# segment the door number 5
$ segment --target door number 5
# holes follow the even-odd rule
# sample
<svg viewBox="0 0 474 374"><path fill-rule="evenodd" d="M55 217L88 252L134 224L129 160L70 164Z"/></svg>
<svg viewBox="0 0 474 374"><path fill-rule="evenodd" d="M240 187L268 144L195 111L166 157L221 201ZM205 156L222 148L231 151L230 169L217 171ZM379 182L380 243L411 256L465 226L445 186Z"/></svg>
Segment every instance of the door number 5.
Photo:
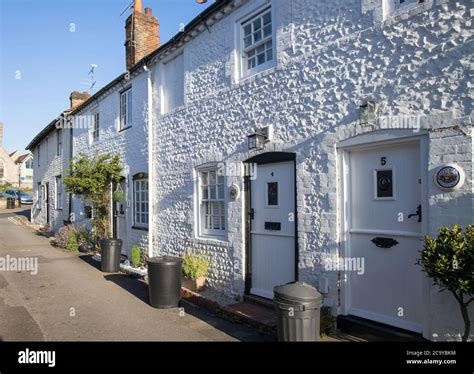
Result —
<svg viewBox="0 0 474 374"><path fill-rule="evenodd" d="M386 157L381 157L380 162L382 166L385 165L386 165Z"/></svg>

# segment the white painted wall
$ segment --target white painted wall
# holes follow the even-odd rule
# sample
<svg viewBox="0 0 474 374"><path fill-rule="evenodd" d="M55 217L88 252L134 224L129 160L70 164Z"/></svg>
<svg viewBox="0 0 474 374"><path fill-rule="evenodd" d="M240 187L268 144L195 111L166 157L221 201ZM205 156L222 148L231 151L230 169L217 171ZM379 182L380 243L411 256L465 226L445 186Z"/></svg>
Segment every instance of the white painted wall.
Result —
<svg viewBox="0 0 474 374"><path fill-rule="evenodd" d="M33 169L33 191L32 222L41 226L46 226L47 222L46 195L38 202L38 182L44 187L49 182L49 199L50 227L53 232L57 231L69 217L69 201L68 196L63 185L62 202L62 209L56 209L56 189L55 178L59 175L64 175L64 170L67 170L69 166L70 152L69 146L70 140L70 131L65 129L60 132L62 137L63 150L61 155L57 156L57 141L58 131L54 128L40 143L31 150L34 158Z"/></svg>
<svg viewBox="0 0 474 374"><path fill-rule="evenodd" d="M131 248L135 244L140 246L148 252L147 243L148 231L133 228L133 200L132 191L133 187L132 178L136 173L148 173L148 167L147 84L147 73L142 71L137 75L132 76L129 82L123 81L91 103L79 112L75 113L76 122L85 117L86 123L94 113L99 112L100 122L100 135L98 141L92 141L89 128L75 128L73 143L74 155L78 156L82 153L92 157L95 153L101 154L110 153L120 155L124 168L124 175L127 179L128 195L126 214L127 223L126 238L123 243L122 252L128 255ZM119 132L120 94L124 88L131 86L133 91L132 98L132 127ZM89 224L84 214L84 203L78 196L73 199L73 210L78 224Z"/></svg>
<svg viewBox="0 0 474 374"><path fill-rule="evenodd" d="M431 181L435 168L445 162L457 162L464 168L467 178L464 188L456 192L442 194L431 182L426 191L430 207L425 216L429 223L429 234L435 234L439 225L457 223L464 225L473 222L472 136L455 130L455 126L467 129L472 103L468 90L472 37L470 29L472 5L469 1L428 1L405 12L401 9L382 22L382 0L337 0L333 1L294 0L290 1L272 1L277 38L276 67L256 76L241 80L238 75L235 36L236 22L265 1L249 1L194 38L184 46L185 106L164 115L159 105L161 98L159 78L154 86L156 123L153 149L155 201L154 254L181 255L189 246L204 248L211 257L212 268L208 283L230 297L241 297L244 290L244 240L242 199L227 204L228 231L226 240L220 241L196 238L194 218L194 171L196 166L210 161L239 163L253 155L247 148L247 135L254 132L256 126L274 125L275 138L264 151L296 152L299 265L299 278L325 291L325 304L341 311L338 289L338 272L325 272L320 263L321 253L337 254L341 245L337 148L340 142L360 134L383 130L382 121L372 128L359 126L359 105L368 98L379 102L379 115L395 119L409 114L421 119L402 126L391 123L393 137L407 129L411 131L425 130L429 141L428 170ZM458 339L454 331L460 331L462 324L456 302L449 294L439 294L427 279L426 286L424 337L434 340ZM233 175L227 178L227 187L234 183L242 187L242 177ZM154 67L156 77L161 67L160 62Z"/></svg>

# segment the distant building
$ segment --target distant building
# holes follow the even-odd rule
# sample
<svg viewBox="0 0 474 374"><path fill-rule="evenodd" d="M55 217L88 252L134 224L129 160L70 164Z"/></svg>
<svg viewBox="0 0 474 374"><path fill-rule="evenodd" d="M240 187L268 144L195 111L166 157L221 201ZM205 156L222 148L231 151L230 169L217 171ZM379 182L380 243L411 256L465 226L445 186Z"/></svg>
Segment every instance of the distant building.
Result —
<svg viewBox="0 0 474 374"><path fill-rule="evenodd" d="M33 185L33 156L30 152L23 154L15 150L14 152L8 153L3 146L3 123L0 123L0 185L4 185L8 183L15 187L18 187L31 189Z"/></svg>

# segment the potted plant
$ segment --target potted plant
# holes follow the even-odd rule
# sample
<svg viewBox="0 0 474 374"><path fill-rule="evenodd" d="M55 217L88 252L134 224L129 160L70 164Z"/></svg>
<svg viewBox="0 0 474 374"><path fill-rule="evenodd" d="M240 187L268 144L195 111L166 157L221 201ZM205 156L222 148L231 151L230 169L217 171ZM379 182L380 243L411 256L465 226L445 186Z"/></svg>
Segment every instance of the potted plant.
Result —
<svg viewBox="0 0 474 374"><path fill-rule="evenodd" d="M94 235L98 240L101 250L102 271L109 272L114 272L119 270L122 241L119 239L112 238L110 226L111 216L110 206L112 197L112 184L121 181L123 168L119 155L113 155L109 153L101 155L97 154L92 157L89 157L83 154L78 155L72 162L69 170L64 180L67 192L83 196L87 200L91 201L94 214L91 222Z"/></svg>
<svg viewBox="0 0 474 374"><path fill-rule="evenodd" d="M183 257L182 273L183 277L182 282L182 286L194 292L198 292L202 290L205 285L206 277L209 267L209 262L208 258L202 255L198 255L189 253Z"/></svg>
<svg viewBox="0 0 474 374"><path fill-rule="evenodd" d="M130 263L133 267L138 268L141 264L141 250L139 246L137 245L133 245L131 249L131 254Z"/></svg>
<svg viewBox="0 0 474 374"><path fill-rule="evenodd" d="M462 337L462 341L466 342L469 337L471 324L468 311L468 306L474 299L474 226L468 225L463 233L461 228L457 225L453 225L452 229L445 227L440 227L438 237L434 239L428 236L424 238L424 247L421 251L421 257L416 261L432 280L434 284L440 286L442 291L447 290L451 292L459 304L462 317L465 325Z"/></svg>

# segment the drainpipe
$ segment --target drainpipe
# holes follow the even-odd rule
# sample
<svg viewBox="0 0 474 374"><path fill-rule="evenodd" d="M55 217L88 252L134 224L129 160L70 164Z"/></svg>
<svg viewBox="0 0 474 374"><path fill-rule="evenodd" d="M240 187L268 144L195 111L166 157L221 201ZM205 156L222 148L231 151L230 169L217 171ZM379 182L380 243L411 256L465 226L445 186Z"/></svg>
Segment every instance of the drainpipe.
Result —
<svg viewBox="0 0 474 374"><path fill-rule="evenodd" d="M153 247L154 215L154 178L153 159L152 155L153 143L153 96L152 75L151 68L147 62L144 66L144 69L147 73L147 111L148 133L148 189L149 197L148 195L149 207L149 218L148 241L148 254L149 258L153 256Z"/></svg>

